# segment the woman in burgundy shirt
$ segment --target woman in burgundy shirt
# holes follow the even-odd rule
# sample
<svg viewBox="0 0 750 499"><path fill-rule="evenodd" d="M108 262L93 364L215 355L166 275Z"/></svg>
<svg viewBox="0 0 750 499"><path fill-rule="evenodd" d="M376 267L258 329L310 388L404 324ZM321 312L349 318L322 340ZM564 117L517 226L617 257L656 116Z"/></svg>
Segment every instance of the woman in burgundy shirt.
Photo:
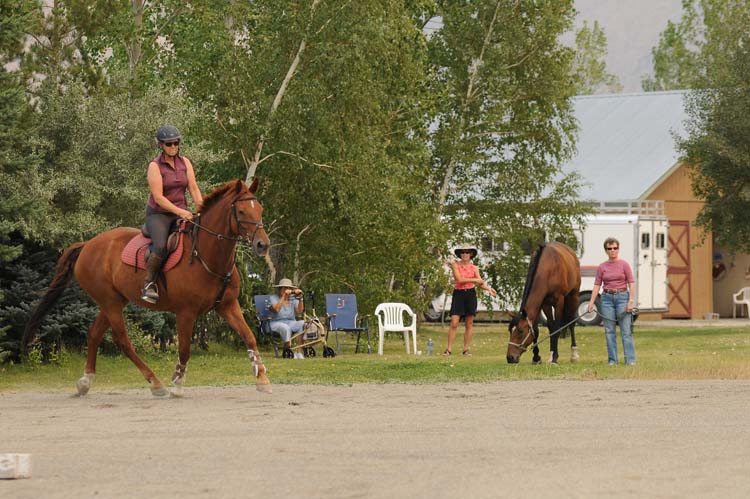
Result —
<svg viewBox="0 0 750 499"><path fill-rule="evenodd" d="M186 190L190 190L190 194L197 208L202 204L202 196L196 181L192 164L188 158L180 155L180 146L181 134L175 126L165 125L158 129L156 136L161 153L149 163L147 176L150 194L146 211L146 227L151 239L150 254L141 299L150 303L156 303L159 297L156 282L158 274L167 256L166 244L171 229L178 219L192 220L193 213L187 209Z"/></svg>
<svg viewBox="0 0 750 499"><path fill-rule="evenodd" d="M634 302L634 278L631 267L626 261L619 258L619 241L611 237L605 240L604 245L608 260L599 265L595 278L594 287L588 307L589 312L593 311L595 301L601 286L602 290L601 301L601 315L604 320L609 365L615 365L618 361L616 334L616 324L619 320L624 353L624 360L627 365L635 365L636 360L634 343L632 333L632 313Z"/></svg>

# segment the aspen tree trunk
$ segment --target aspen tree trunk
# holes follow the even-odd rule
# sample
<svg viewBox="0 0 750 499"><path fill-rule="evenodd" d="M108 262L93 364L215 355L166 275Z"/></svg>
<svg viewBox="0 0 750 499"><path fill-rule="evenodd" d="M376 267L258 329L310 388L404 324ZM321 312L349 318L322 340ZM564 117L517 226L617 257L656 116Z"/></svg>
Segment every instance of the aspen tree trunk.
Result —
<svg viewBox="0 0 750 499"><path fill-rule="evenodd" d="M251 182L256 172L261 156L265 141L271 127L275 113L282 101L288 86L295 74L307 45L306 34L301 41L295 56L277 92L270 109L261 135L255 145L253 156L248 165L246 180L247 183ZM314 12L320 0L313 0L310 10L310 23L312 20ZM246 157L243 150L243 158Z"/></svg>

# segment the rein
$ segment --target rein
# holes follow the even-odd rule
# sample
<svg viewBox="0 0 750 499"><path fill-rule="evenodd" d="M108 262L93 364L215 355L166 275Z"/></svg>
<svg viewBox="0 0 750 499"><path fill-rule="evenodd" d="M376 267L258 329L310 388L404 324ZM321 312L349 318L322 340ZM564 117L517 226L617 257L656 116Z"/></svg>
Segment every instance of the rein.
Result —
<svg viewBox="0 0 750 499"><path fill-rule="evenodd" d="M231 217L233 217L238 227L238 236L226 235L212 230L200 224L200 214L197 218L198 221L188 220L193 226L193 230L190 231L192 241L191 250L191 254L189 263L192 264L193 258L196 258L210 275L222 281L222 285L215 300L213 308L217 306L222 300L235 269L236 251L233 251L229 269L226 274L221 274L212 270L200 255L197 246L197 238L199 230L202 230L219 240L227 240L236 243L252 244L257 234L258 230L264 227L262 221L248 221L240 220L237 213L235 204L240 201L257 201L257 197L251 196L235 199L231 205ZM255 229L252 233L251 237L245 228L245 225L254 225ZM239 232L242 230L246 231L244 235Z"/></svg>

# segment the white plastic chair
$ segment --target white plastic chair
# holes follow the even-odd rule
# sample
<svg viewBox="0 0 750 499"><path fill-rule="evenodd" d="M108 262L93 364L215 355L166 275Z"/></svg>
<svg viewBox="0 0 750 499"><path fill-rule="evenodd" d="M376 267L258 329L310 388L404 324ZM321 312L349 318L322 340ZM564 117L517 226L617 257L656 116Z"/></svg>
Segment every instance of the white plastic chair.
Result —
<svg viewBox="0 0 750 499"><path fill-rule="evenodd" d="M405 344L406 354L410 354L409 336L409 332L412 332L413 352L417 353L416 315L408 305L401 303L380 303L375 310L375 314L378 318L379 340L378 354L383 355L384 336L386 331L397 332L403 332ZM404 314L411 317L411 324L407 325L404 322Z"/></svg>
<svg viewBox="0 0 750 499"><path fill-rule="evenodd" d="M746 317L750 318L750 287L742 287L737 293L733 294L733 318L737 318L736 317L737 306L740 306L740 312L742 305L746 307L747 314Z"/></svg>

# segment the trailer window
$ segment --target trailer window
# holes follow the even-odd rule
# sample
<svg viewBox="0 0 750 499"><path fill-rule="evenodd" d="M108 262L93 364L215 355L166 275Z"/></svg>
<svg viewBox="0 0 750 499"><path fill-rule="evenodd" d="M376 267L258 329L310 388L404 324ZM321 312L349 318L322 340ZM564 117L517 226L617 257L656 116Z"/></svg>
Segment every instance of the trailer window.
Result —
<svg viewBox="0 0 750 499"><path fill-rule="evenodd" d="M658 233L656 234L655 247L658 249L663 249L665 248L665 244L666 238L664 233Z"/></svg>
<svg viewBox="0 0 750 499"><path fill-rule="evenodd" d="M641 249L649 249L650 247L650 233L645 233L641 234Z"/></svg>

